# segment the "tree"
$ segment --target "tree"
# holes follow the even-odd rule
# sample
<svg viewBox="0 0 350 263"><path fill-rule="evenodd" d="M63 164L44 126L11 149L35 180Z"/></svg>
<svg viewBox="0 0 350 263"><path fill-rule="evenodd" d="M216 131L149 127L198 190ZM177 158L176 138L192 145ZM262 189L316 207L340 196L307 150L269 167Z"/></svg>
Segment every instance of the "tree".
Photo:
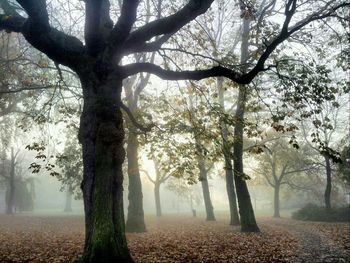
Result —
<svg viewBox="0 0 350 263"><path fill-rule="evenodd" d="M1 168L0 179L4 179L2 183L6 185L6 193L5 197L6 205L6 214L12 215L18 211L33 211L34 207L35 191L35 183L34 178L30 177L24 178L21 165L18 157L19 157L20 150L15 151L14 147L10 147L10 158L6 160L6 153L1 158Z"/></svg>
<svg viewBox="0 0 350 263"><path fill-rule="evenodd" d="M344 146L344 147L341 153L341 160L342 160L339 164L339 172L341 179L345 182L349 184L350 182L350 146Z"/></svg>
<svg viewBox="0 0 350 263"><path fill-rule="evenodd" d="M167 172L162 169L164 169L155 157L154 158L154 155L152 159L154 164L156 175L155 179L152 178L146 170L140 170L145 173L148 178L154 185L154 195L155 199L156 213L157 217L161 217L162 215L161 203L160 194L160 188L161 184L163 184L172 176L172 172Z"/></svg>
<svg viewBox="0 0 350 263"><path fill-rule="evenodd" d="M232 161L232 148L228 138L228 129L227 125L225 121L221 121L220 126L221 130L222 146L222 151L224 156L225 166L225 170L226 188L228 196L230 212L230 225L238 225L240 222L238 213L236 193L235 190L234 177ZM222 79L219 78L217 81L218 94L221 110L225 113L224 91L223 83Z"/></svg>
<svg viewBox="0 0 350 263"><path fill-rule="evenodd" d="M70 212L74 211L72 209L72 199L73 191L72 189L68 187L66 190L66 196L65 205L64 212Z"/></svg>
<svg viewBox="0 0 350 263"><path fill-rule="evenodd" d="M167 188L171 191L175 192L177 194L178 198L178 212L179 210L179 204L180 198L188 203L190 207L193 217L196 217L196 212L195 205L199 205L203 200L202 199L202 194L200 194L200 190L195 188L195 185L191 184L186 180L183 179L185 178L177 177L179 178L172 177L169 181L167 185Z"/></svg>
<svg viewBox="0 0 350 263"><path fill-rule="evenodd" d="M203 197L206 211L206 221L215 221L214 209L212 204L209 187L208 178L208 172L210 171L211 165L208 166L206 163L206 155L209 153L204 144L206 135L205 132L205 124L199 122L197 114L198 110L194 106L194 97L192 93L189 93L188 112L188 117L191 128L191 132L193 136L194 140L196 159L199 171L199 180L201 183L203 193Z"/></svg>
<svg viewBox="0 0 350 263"><path fill-rule="evenodd" d="M326 101L318 106L322 109L313 115L313 120L307 131L307 125L302 122L301 124L304 138L313 149L322 157L324 170L326 175L326 185L324 195L324 203L327 210L331 210L331 199L334 164L341 162L341 155L338 151L334 150L337 140L340 136L336 133L347 129L342 122L342 116L343 118L342 109L347 105L347 101L344 101L344 94L340 91L339 91L333 95L335 97L333 101Z"/></svg>
<svg viewBox="0 0 350 263"><path fill-rule="evenodd" d="M9 175L7 178L9 181L7 190L6 195L7 199L6 202L7 206L6 211L7 214L12 214L14 213L15 205L15 196L16 188L15 179L16 159L17 156L19 151L18 150L15 154L12 146L11 149L11 155L9 171Z"/></svg>
<svg viewBox="0 0 350 263"><path fill-rule="evenodd" d="M129 181L128 188L129 191L128 196L129 203L126 224L126 232L145 232L146 228L144 220L142 187L139 168L138 155L138 150L139 146L137 130L139 130L140 126L135 127L135 123L130 123L127 126L128 130L127 143L127 149L126 151L128 163L128 177ZM139 78L135 75L129 78L124 82L125 98L127 104L129 116L138 112L140 95L149 82L150 74L140 74ZM135 62L144 63L148 60L153 64L156 53L152 52L149 59L146 53L135 54ZM146 1L146 7L147 13L145 17L148 24L151 17L151 5L150 1ZM157 19L160 18L162 11L162 0L158 0L155 8L157 13ZM151 129L147 128L140 128L144 131L147 131Z"/></svg>
<svg viewBox="0 0 350 263"><path fill-rule="evenodd" d="M209 172L217 160L217 156L221 154L213 142L219 134L215 128L215 121L211 118L210 110L205 104L205 96L196 90L194 83L187 83L187 89L183 88L179 90L180 95L161 97L157 100L158 111L162 111L161 116L167 122L155 125L157 126L153 133L146 135L151 135L151 153L149 157L153 159L152 153L157 156L165 171L170 172L177 177L181 177L187 180L189 184L200 182L202 187L203 196L206 212L206 217L208 221L214 221L215 219L210 193L209 184ZM161 158L166 155L170 158ZM153 118L156 115L152 114Z"/></svg>
<svg viewBox="0 0 350 263"><path fill-rule="evenodd" d="M123 1L117 22L113 22L110 15L110 2L106 0L85 0L85 12L84 42L53 27L50 23L46 0L19 0L15 1L24 9L26 15L10 2L2 0L0 4L3 11L0 17L0 29L3 30L21 33L32 46L44 53L52 60L73 70L79 77L83 91L84 103L79 132L79 140L82 145L84 168L82 187L84 201L86 230L83 262L111 262L115 261L132 262L126 243L122 194L122 185L123 179L122 166L125 156L123 145L124 134L122 114L120 110L122 85L123 79L141 72L152 73L164 79L190 79L197 80L210 77L224 76L240 84L246 84L252 81L259 72L266 70L265 63L276 47L286 39L312 21L335 15L337 10L350 5L345 1L330 1L314 8L305 18L289 25L297 10L297 0L287 0L284 13L285 19L279 33L272 37L264 49L254 65L244 73L224 65L220 65L201 70L189 70L177 71L165 69L152 63L133 63L121 65L122 60L125 56L138 52L150 52L159 50L166 41L183 27L208 10L214 0L191 0L172 14L135 28L138 8L140 1L136 0ZM240 160L235 160L238 166L234 168L240 169ZM159 40L152 40L158 35ZM244 210L241 206L241 217Z"/></svg>
<svg viewBox="0 0 350 263"><path fill-rule="evenodd" d="M284 137L282 137L264 145L264 153L259 159L258 173L264 177L269 185L274 188L274 212L273 217L280 218L280 190L283 185L293 185L294 175L297 176L304 172L310 171L313 167L313 162L308 157L310 153L308 153L305 147L303 152L292 147L289 144Z"/></svg>

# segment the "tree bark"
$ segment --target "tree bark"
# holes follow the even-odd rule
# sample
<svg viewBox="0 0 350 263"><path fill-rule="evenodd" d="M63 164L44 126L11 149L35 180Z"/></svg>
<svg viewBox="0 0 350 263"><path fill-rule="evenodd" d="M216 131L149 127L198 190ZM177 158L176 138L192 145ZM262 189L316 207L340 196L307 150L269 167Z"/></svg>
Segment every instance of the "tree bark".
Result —
<svg viewBox="0 0 350 263"><path fill-rule="evenodd" d="M6 214L12 214L14 213L15 203L15 163L15 159L14 150L12 146L11 148L11 154L10 169L10 173L8 195L7 205Z"/></svg>
<svg viewBox="0 0 350 263"><path fill-rule="evenodd" d="M206 220L209 221L216 221L211 200L210 193L207 176L207 173L203 159L202 160L199 156L198 159L198 164L200 172L200 179L202 187L203 195L206 211Z"/></svg>
<svg viewBox="0 0 350 263"><path fill-rule="evenodd" d="M122 80L116 77L94 78L94 73L89 72L85 78L81 78L83 88L84 102L84 106L81 118L79 134L79 139L82 144L84 169L82 187L84 201L86 233L84 253L81 261L92 263L125 262L133 262L128 250L125 234L125 228L123 206L123 181L122 166L125 156L125 152L123 148L124 132L122 114L119 107L121 96Z"/></svg>
<svg viewBox="0 0 350 263"><path fill-rule="evenodd" d="M243 139L244 115L246 99L246 92L244 86L240 86L239 89L238 102L236 111L235 116L236 124L235 122L234 135L234 177L239 207L239 211L241 220L241 232L258 232L260 231L257 225L251 201L250 196L246 182L243 177Z"/></svg>
<svg viewBox="0 0 350 263"><path fill-rule="evenodd" d="M235 189L234 181L234 177L232 169L232 165L231 164L231 169L226 168L226 188L229 202L230 214L230 225L239 225L240 223L240 219L239 219L237 203ZM231 162L231 160L226 160L226 157L224 162L229 161Z"/></svg>
<svg viewBox="0 0 350 263"><path fill-rule="evenodd" d="M330 158L327 156L325 156L326 170L326 187L324 196L325 200L325 206L327 210L330 210L331 208L331 192L332 184L331 169Z"/></svg>
<svg viewBox="0 0 350 263"><path fill-rule="evenodd" d="M126 224L126 232L145 232L146 228L144 220L143 201L142 187L139 169L138 156L138 142L136 134L135 134L130 127L129 132L127 147L128 171L129 183L128 190L129 188L128 197L129 203L128 210L128 214Z"/></svg>
<svg viewBox="0 0 350 263"><path fill-rule="evenodd" d="M230 225L239 225L240 223L238 212L235 188L233 174L232 161L230 155L230 149L228 141L228 130L226 124L222 121L220 124L221 128L222 146L222 150L224 155L225 163L225 170L226 188L229 202L230 216ZM217 78L217 83L219 102L221 107L224 112L225 110L224 92L223 85L223 78Z"/></svg>
<svg viewBox="0 0 350 263"><path fill-rule="evenodd" d="M276 182L275 186L274 187L274 213L273 217L278 218L280 218L280 203L279 196L280 188L280 184Z"/></svg>
<svg viewBox="0 0 350 263"><path fill-rule="evenodd" d="M160 194L160 183L158 182L155 183L154 191L155 197L156 213L157 217L161 217L162 215L161 207Z"/></svg>

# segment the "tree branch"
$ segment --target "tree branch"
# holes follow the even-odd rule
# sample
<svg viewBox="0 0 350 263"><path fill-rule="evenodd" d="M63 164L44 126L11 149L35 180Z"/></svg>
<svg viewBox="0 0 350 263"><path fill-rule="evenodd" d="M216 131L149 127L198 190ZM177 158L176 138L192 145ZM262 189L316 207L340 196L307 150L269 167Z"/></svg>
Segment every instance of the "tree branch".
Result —
<svg viewBox="0 0 350 263"><path fill-rule="evenodd" d="M139 169L140 172L144 172L149 180L154 184L155 184L155 182L150 176L148 172L149 171L147 171L143 169Z"/></svg>
<svg viewBox="0 0 350 263"><path fill-rule="evenodd" d="M133 64L128 64L120 67L122 74L126 77L142 72L147 72L155 75L163 79L170 80L199 80L211 77L223 76L228 78L236 82L240 81L241 77L239 73L226 68L221 66L216 66L209 69L202 70L184 71L178 71L166 70L154 64L150 63L131 63Z"/></svg>
<svg viewBox="0 0 350 263"><path fill-rule="evenodd" d="M154 37L162 35L174 34L184 26L193 20L198 16L206 12L211 5L214 0L190 0L184 7L174 14L164 18L158 19L143 26L131 33L129 37L126 42L125 46L128 47L129 52L145 45L147 41L151 40Z"/></svg>
<svg viewBox="0 0 350 263"><path fill-rule="evenodd" d="M34 47L44 53L53 60L60 64L62 64L76 70L81 64L84 52L84 47L80 40L72 36L66 34L50 26L46 6L46 0L16 0L24 9L28 13L28 18L25 18L18 14L14 6L10 5L7 0L1 0L0 4L5 13L0 15L0 30L4 30L8 32L15 32L22 33L26 40Z"/></svg>
<svg viewBox="0 0 350 263"><path fill-rule="evenodd" d="M152 52L160 50L163 44L167 42L171 37L174 34L165 34L157 39L157 40L151 42L145 43L143 45L135 47L136 48L131 49L127 48L126 53L128 54L134 52Z"/></svg>
<svg viewBox="0 0 350 263"><path fill-rule="evenodd" d="M24 25L26 21L26 19L19 15L14 15L0 14L0 30L4 30L9 33L10 32L21 32Z"/></svg>
<svg viewBox="0 0 350 263"><path fill-rule="evenodd" d="M156 125L152 123L146 126L144 126L141 124L137 122L137 121L130 110L126 105L121 102L120 101L120 106L127 114L130 120L133 124L135 127L144 132L148 132Z"/></svg>
<svg viewBox="0 0 350 263"><path fill-rule="evenodd" d="M136 19L137 12L137 8L140 2L139 0L124 0L122 5L121 14L118 20L111 33L109 43L113 48L113 53L117 53L117 50L121 48L128 37L134 23L135 23Z"/></svg>
<svg viewBox="0 0 350 263"><path fill-rule="evenodd" d="M17 0L17 1L23 8L27 13L29 17L28 20L29 24L35 24L35 27L30 28L35 31L42 31L42 33L46 33L50 31L49 18L46 6L46 0Z"/></svg>
<svg viewBox="0 0 350 263"><path fill-rule="evenodd" d="M49 86L38 86L32 87L34 86L28 87L24 87L11 90L10 89L8 90L0 90L0 94L5 94L18 93L24 91L39 90L50 89L57 88L57 86L51 85Z"/></svg>
<svg viewBox="0 0 350 263"><path fill-rule="evenodd" d="M219 65L208 69L198 70L189 70L179 71L167 70L151 63L138 63L130 64L120 67L122 74L126 77L142 72L148 72L166 80L199 80L211 77L226 77L239 84L249 84L260 72L268 70L270 68L265 68L265 62L276 48L291 35L312 21L324 18L334 13L338 9L350 5L350 4L344 3L338 5L322 16L317 15L329 6L327 5L317 12L300 21L290 30L289 29L290 22L296 10L296 0L288 0L285 9L285 20L279 34L269 44L261 55L256 64L248 73L244 74L238 72ZM172 29L171 24L175 28L180 25L183 26L184 24L179 24L173 21L173 17L182 18L182 13L183 9L188 9L187 5L181 10L172 16L152 22L131 33L129 38L126 43L126 46L132 49L143 45L146 43L143 43L136 45L140 40L147 41L153 36L154 36L166 33L172 33L171 29L168 30L163 26L168 24ZM207 1L204 5L209 7L212 1ZM188 5L193 4L194 1L190 1ZM163 21L165 25L160 23ZM172 23L176 23L175 27Z"/></svg>
<svg viewBox="0 0 350 263"><path fill-rule="evenodd" d="M110 5L109 0L85 0L85 24L84 37L88 52L92 55L97 55L100 51L106 47L106 41L110 34L113 27L113 22L110 18Z"/></svg>

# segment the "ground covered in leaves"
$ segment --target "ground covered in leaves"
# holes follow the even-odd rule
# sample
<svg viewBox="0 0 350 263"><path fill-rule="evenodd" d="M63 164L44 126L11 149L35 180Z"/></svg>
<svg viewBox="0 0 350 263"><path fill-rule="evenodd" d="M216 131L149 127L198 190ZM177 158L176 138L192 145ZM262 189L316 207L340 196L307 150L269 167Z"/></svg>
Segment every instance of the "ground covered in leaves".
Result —
<svg viewBox="0 0 350 263"><path fill-rule="evenodd" d="M303 243L299 236L293 232L294 227L284 227L295 224L301 225L298 221L284 219L283 224L278 224L278 220L260 219L261 234L247 234L239 232L239 227L228 226L228 220L223 218L215 222L207 222L201 218L194 218L174 215L158 219L151 217L147 217L146 222L149 230L145 233L127 235L128 242L131 253L136 262L249 262L302 262L299 249L303 249ZM70 262L80 256L83 248L84 234L83 217L77 216L38 217L21 215L11 216L0 215L0 262ZM311 229L329 240L332 244L348 251L350 242L349 224L333 224L302 222L306 229Z"/></svg>

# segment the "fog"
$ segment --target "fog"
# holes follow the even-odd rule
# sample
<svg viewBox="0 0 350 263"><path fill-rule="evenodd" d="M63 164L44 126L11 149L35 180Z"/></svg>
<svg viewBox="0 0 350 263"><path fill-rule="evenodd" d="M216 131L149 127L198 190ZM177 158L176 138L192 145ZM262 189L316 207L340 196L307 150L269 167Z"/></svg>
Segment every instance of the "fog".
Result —
<svg viewBox="0 0 350 263"><path fill-rule="evenodd" d="M345 0L326 1L302 0L117 0L39 0L0 0L0 263L44 262L53 263L108 263L112 262L139 263L284 262L350 262L350 150L349 3Z"/></svg>

